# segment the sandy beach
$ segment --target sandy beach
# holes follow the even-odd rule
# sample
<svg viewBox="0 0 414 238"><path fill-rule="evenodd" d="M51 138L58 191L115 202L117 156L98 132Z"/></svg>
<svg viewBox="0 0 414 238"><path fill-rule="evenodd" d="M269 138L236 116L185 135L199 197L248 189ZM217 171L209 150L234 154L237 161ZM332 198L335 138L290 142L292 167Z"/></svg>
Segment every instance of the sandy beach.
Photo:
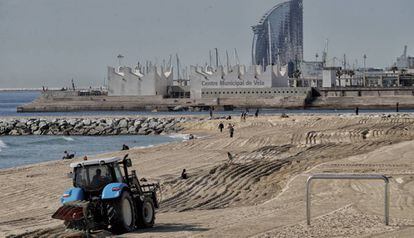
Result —
<svg viewBox="0 0 414 238"><path fill-rule="evenodd" d="M252 117L243 122L237 117L223 123L235 123L235 138L229 138L228 131L219 132L217 126L220 120L195 121L182 123L184 132L197 135L198 139L141 149L129 149L128 153L139 176L160 182L162 186L162 203L157 215L155 227L122 235L122 237L412 237L414 233L414 117L410 115L371 116L305 115L297 115L286 118L275 116ZM0 237L68 237L73 233L64 229L61 221L52 219L51 215L60 206L59 199L64 190L72 185L72 181L66 175L70 170L68 161L57 161L10 169L0 170ZM384 199L383 184L379 181L350 180L334 181L314 181L312 188L312 225L306 225L305 188L307 177L317 173L375 173L384 174L390 178L390 226L384 225ZM180 180L179 175L184 167L189 174L188 180ZM113 152L98 157L123 156L126 152ZM227 151L235 157L229 164Z"/></svg>

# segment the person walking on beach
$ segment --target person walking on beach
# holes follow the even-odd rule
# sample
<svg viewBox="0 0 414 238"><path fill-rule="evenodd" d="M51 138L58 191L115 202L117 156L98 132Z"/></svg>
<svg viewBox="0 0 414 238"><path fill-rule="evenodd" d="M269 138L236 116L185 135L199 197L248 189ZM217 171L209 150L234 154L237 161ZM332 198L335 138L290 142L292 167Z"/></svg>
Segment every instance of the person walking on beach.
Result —
<svg viewBox="0 0 414 238"><path fill-rule="evenodd" d="M242 112L241 117L241 121L245 122L246 121L247 111L243 111L245 112Z"/></svg>
<svg viewBox="0 0 414 238"><path fill-rule="evenodd" d="M233 125L229 123L228 127L229 131L230 138L233 138L234 132L234 125Z"/></svg>
<svg viewBox="0 0 414 238"><path fill-rule="evenodd" d="M221 133L222 133L223 129L224 129L224 125L223 122L220 122L219 126L218 127Z"/></svg>
<svg viewBox="0 0 414 238"><path fill-rule="evenodd" d="M212 108L211 107L209 111L210 117L210 119L213 119L213 112Z"/></svg>
<svg viewBox="0 0 414 238"><path fill-rule="evenodd" d="M358 115L359 115L359 107L356 107L355 110L355 114Z"/></svg>

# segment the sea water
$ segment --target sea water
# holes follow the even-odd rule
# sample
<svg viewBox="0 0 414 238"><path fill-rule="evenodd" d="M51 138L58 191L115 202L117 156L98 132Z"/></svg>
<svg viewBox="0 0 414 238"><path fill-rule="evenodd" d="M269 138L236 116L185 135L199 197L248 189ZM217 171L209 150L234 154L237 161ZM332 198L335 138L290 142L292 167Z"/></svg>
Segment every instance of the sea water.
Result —
<svg viewBox="0 0 414 238"><path fill-rule="evenodd" d="M178 134L167 136L141 136L137 135L131 136L39 136L0 136L0 169L15 167L42 162L62 159L65 150L80 157L93 155L120 150L123 144L127 145L131 148L139 148L148 147L176 141L181 141L185 139L185 135ZM17 113L16 110L18 106L29 103L40 96L40 92L34 91L5 91L0 93L0 121L2 116L22 116L26 117L33 116L77 116L81 117L87 115L135 115L139 112L127 112L123 111L113 112L71 112L41 113Z"/></svg>
<svg viewBox="0 0 414 238"><path fill-rule="evenodd" d="M101 136L97 137L91 136L6 136L0 137L0 169L15 167L42 162L62 159L65 151L80 157L94 155L109 152L121 150L124 143L131 148L137 147L138 148L148 147L171 142L184 140L182 136L136 136Z"/></svg>

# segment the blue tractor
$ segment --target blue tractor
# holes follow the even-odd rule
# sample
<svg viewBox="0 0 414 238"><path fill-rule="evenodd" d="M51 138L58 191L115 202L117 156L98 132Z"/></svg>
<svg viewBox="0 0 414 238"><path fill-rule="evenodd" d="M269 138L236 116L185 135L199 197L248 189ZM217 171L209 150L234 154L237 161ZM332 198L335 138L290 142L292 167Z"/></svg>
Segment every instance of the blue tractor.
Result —
<svg viewBox="0 0 414 238"><path fill-rule="evenodd" d="M134 170L129 174L128 169L132 164L127 154L124 158L111 158L88 160L69 164L73 169L72 177L74 187L69 189L62 195L61 200L62 205L52 216L52 218L63 220L67 228L88 231L105 229L117 234L133 231L137 228L148 228L154 226L155 216L155 209L159 207L159 203L157 199L157 192L160 188L158 183L146 184L141 184Z"/></svg>

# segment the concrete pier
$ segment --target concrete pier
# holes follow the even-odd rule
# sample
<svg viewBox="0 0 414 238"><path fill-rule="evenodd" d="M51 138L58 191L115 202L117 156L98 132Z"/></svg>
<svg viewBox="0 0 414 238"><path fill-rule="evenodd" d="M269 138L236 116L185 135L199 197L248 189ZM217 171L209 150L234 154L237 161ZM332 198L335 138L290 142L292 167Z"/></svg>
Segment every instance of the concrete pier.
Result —
<svg viewBox="0 0 414 238"><path fill-rule="evenodd" d="M188 98L165 98L162 96L109 96L105 95L93 96L81 96L73 93L47 92L33 102L22 106L18 107L18 112L45 112L68 111L148 111L155 110L162 111L173 110L179 108L199 108L203 109L211 107L215 107L215 109L242 108L251 107L256 108L284 108L288 109L309 108L319 108L352 109L356 107L367 109L388 109L394 108L398 102L400 108L414 108L414 88L312 88L309 94L278 95L264 94L252 95L248 97L232 95L221 95L221 97L214 97L196 99Z"/></svg>

